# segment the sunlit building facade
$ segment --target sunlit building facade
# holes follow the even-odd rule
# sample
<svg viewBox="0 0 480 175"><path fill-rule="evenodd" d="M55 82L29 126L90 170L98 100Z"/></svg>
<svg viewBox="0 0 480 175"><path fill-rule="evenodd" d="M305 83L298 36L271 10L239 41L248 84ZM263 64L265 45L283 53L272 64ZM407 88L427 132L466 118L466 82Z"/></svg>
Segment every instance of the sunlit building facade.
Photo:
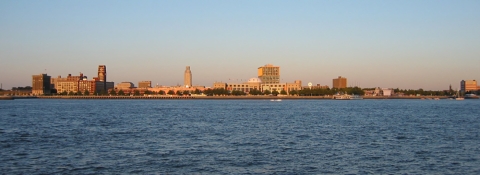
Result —
<svg viewBox="0 0 480 175"><path fill-rule="evenodd" d="M37 75L33 75L32 78L32 95L49 95L51 92L51 77L46 74L41 74Z"/></svg>
<svg viewBox="0 0 480 175"><path fill-rule="evenodd" d="M463 92L475 91L479 89L478 88L477 81L475 80L462 80L460 83L460 88L461 86L460 90Z"/></svg>
<svg viewBox="0 0 480 175"><path fill-rule="evenodd" d="M263 83L271 84L280 83L280 67L278 66L274 66L270 64L268 64L264 66L258 68L258 77L262 82Z"/></svg>
<svg viewBox="0 0 480 175"><path fill-rule="evenodd" d="M338 78L334 79L333 78L333 83L332 87L335 88L346 88L347 86L347 79L344 77L339 76Z"/></svg>
<svg viewBox="0 0 480 175"><path fill-rule="evenodd" d="M151 88L152 86L151 85L151 81L140 81L138 84L138 88Z"/></svg>

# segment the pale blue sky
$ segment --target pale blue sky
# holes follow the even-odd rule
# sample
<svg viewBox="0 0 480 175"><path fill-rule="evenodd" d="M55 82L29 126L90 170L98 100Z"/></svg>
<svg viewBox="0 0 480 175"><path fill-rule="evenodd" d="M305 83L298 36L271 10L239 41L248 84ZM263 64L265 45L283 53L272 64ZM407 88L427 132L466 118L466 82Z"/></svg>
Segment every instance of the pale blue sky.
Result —
<svg viewBox="0 0 480 175"><path fill-rule="evenodd" d="M350 85L358 84L362 87L386 87L416 89L420 88L436 90L447 89L449 84L458 89L461 79L480 79L480 1L443 1L439 0L401 1L322 1L318 0L304 1L197 1L99 1L95 0L69 1L42 1L0 0L0 82L5 90L15 86L31 86L31 75L46 72L53 77L82 72L90 78L96 76L98 64L107 64L108 80L116 83L127 81L135 83L144 80L151 80L153 84L170 85L182 84L185 66L191 66L194 85L212 86L214 81L243 80L257 76L257 68L266 64L273 64L281 67L281 82L292 82L298 79L305 85L309 82L332 86L332 79L341 76L347 77Z"/></svg>

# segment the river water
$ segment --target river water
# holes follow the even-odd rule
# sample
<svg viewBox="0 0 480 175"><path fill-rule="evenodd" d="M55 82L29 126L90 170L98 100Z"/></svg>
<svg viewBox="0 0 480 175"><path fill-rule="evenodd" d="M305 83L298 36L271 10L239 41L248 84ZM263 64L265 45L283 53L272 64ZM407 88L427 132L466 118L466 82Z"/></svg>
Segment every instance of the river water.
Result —
<svg viewBox="0 0 480 175"><path fill-rule="evenodd" d="M7 174L480 174L480 100L369 100L347 101L319 100L286 100L273 102L268 100L91 100L19 99L11 101L0 101L0 172Z"/></svg>

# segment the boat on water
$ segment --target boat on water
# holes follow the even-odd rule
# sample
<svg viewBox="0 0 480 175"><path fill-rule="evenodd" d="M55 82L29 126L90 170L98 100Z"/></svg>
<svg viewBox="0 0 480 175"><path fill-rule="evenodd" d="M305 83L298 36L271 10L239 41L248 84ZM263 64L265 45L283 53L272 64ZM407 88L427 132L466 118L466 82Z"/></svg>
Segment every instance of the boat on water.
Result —
<svg viewBox="0 0 480 175"><path fill-rule="evenodd" d="M283 101L280 99L272 99L269 101Z"/></svg>
<svg viewBox="0 0 480 175"><path fill-rule="evenodd" d="M335 94L337 95L333 95L332 99L337 100L350 100L350 96L347 94L343 94L339 95L341 94Z"/></svg>
<svg viewBox="0 0 480 175"><path fill-rule="evenodd" d="M333 96L332 99L339 100L363 100L363 97L358 95L354 95L342 94L337 94Z"/></svg>
<svg viewBox="0 0 480 175"><path fill-rule="evenodd" d="M464 100L464 98L460 96L460 94L458 90L457 93L454 98L456 100Z"/></svg>
<svg viewBox="0 0 480 175"><path fill-rule="evenodd" d="M479 96L478 96L474 94L465 94L464 98L467 99L479 99Z"/></svg>
<svg viewBox="0 0 480 175"><path fill-rule="evenodd" d="M352 100L363 100L363 97L359 95L351 95L350 98Z"/></svg>

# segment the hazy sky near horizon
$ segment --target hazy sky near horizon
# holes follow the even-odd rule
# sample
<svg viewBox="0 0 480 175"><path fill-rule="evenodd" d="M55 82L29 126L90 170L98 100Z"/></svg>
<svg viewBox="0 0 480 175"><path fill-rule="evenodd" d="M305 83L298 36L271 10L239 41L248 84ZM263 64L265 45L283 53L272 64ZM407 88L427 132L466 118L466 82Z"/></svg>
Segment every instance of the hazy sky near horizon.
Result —
<svg viewBox="0 0 480 175"><path fill-rule="evenodd" d="M257 77L257 68L266 64L280 65L282 83L301 79L304 85L309 83L332 86L332 79L340 76L347 77L349 85L358 85L362 87L390 87L394 88L444 90L451 84L457 89L461 80L480 79L480 0L467 0L375 1L368 0L356 1L311 0L305 1L233 1L217 0L199 1L146 1L87 0L57 1L1 0L0 5L0 81L5 89L21 86L31 86L31 78L33 74L47 73L53 77L83 73L90 79L97 76L97 66L103 64L107 66L107 80L117 83L127 81L135 83L144 80L151 80L152 84L169 85L183 84L185 66L191 66L194 85L212 86L215 81L232 82Z"/></svg>

